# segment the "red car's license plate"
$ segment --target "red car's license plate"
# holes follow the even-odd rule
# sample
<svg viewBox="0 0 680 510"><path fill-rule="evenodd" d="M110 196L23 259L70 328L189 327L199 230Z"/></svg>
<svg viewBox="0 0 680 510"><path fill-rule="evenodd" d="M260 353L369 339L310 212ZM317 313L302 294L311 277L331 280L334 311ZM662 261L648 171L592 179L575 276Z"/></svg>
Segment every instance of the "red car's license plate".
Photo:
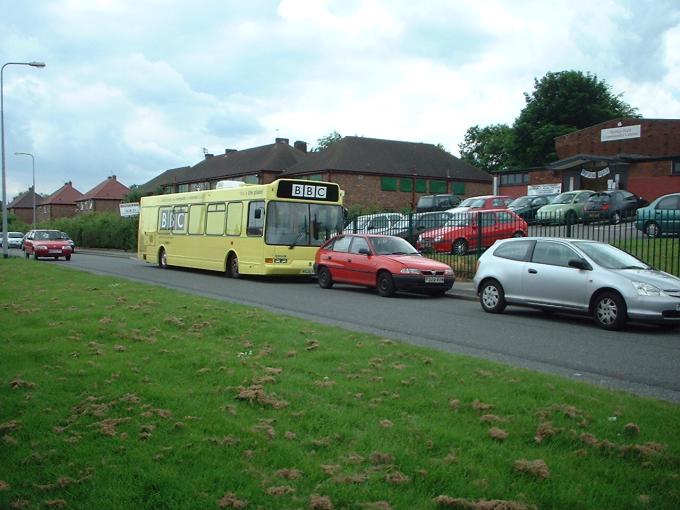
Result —
<svg viewBox="0 0 680 510"><path fill-rule="evenodd" d="M444 283L444 277L425 277L425 283Z"/></svg>
<svg viewBox="0 0 680 510"><path fill-rule="evenodd" d="M58 254L62 253L62 250L58 249L53 249L48 251L50 252L48 253L54 254Z"/></svg>

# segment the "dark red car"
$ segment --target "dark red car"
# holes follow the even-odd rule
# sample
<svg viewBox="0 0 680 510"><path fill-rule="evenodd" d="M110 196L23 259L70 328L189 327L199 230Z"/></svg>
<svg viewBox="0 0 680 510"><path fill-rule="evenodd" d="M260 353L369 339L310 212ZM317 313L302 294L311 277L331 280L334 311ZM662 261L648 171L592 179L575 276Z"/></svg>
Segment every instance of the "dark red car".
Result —
<svg viewBox="0 0 680 510"><path fill-rule="evenodd" d="M527 236L528 228L526 221L512 211L506 210L487 210L485 211L470 211L459 214L443 227L424 232L419 236L416 246L421 251L429 251L465 255L470 250L477 248L481 236L482 248L490 247L496 240L513 237L522 237Z"/></svg>
<svg viewBox="0 0 680 510"><path fill-rule="evenodd" d="M442 296L452 287L455 277L453 270L446 264L423 257L413 246L404 239L394 236L362 234L347 234L334 237L321 246L317 253L314 267L321 287L327 289L332 287L334 283L345 283L375 288L381 296L388 297L399 291L407 291Z"/></svg>
<svg viewBox="0 0 680 510"><path fill-rule="evenodd" d="M23 249L27 259L32 255L36 260L40 257L48 257L56 259L60 257L64 257L66 261L70 260L73 252L70 241L62 232L55 230L32 230L27 233L23 243Z"/></svg>

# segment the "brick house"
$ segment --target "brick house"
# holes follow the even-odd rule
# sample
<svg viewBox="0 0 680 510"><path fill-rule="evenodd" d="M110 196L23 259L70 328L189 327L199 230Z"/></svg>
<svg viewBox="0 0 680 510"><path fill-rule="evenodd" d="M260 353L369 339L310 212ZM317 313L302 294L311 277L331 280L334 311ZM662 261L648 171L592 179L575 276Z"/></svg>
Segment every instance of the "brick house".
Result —
<svg viewBox="0 0 680 510"><path fill-rule="evenodd" d="M345 191L345 206L371 206L394 209L414 208L419 197L428 194L453 193L462 196L473 196L491 193L492 178L488 173L470 165L432 144L388 140L351 136L347 136L332 144L324 151L312 153L301 162L285 170L280 177L292 177L335 182Z"/></svg>
<svg viewBox="0 0 680 510"><path fill-rule="evenodd" d="M33 224L33 212L34 200L35 198L36 214L36 221L37 219L37 209L43 200L42 196L34 192L33 187L30 187L28 191L15 198L13 201L8 204L8 212L15 215L18 219L24 223L31 225Z"/></svg>
<svg viewBox="0 0 680 510"><path fill-rule="evenodd" d="M306 142L296 141L291 148L288 139L279 138L272 144L239 151L227 150L221 155L206 154L205 159L196 165L167 171L140 187L147 195L161 187L166 193L215 188L217 181L225 179L240 180L250 183L268 183L283 177L337 182L345 192L345 205L399 209L413 207L420 195L435 193L455 193L464 197L490 193L492 179L489 174L466 163L432 144L395 141L351 136L342 138L323 151L308 153Z"/></svg>
<svg viewBox="0 0 680 510"><path fill-rule="evenodd" d="M47 221L58 218L75 216L77 212L76 202L83 197L82 193L73 187L70 181L64 184L61 188L45 199L42 202L37 208L36 217L37 215L37 222Z"/></svg>
<svg viewBox="0 0 680 510"><path fill-rule="evenodd" d="M77 209L79 214L94 212L119 212L119 204L124 201L125 196L130 192L129 188L116 180L116 175L112 175L76 200Z"/></svg>
<svg viewBox="0 0 680 510"><path fill-rule="evenodd" d="M564 191L572 189L592 189L597 191L611 189L625 189L650 201L664 194L680 191L680 119L655 119L621 118L602 123L558 137L555 142L558 161L551 163L545 168L508 172L500 176L500 191L515 196L526 194L530 186L551 185Z"/></svg>

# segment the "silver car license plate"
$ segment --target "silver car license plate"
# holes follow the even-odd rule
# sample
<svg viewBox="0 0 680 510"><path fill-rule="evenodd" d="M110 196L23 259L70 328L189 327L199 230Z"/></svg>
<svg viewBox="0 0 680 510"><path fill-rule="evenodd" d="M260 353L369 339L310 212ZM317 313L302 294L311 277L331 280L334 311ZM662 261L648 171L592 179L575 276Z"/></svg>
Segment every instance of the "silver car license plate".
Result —
<svg viewBox="0 0 680 510"><path fill-rule="evenodd" d="M444 283L444 277L432 276L428 277L425 277L425 283Z"/></svg>

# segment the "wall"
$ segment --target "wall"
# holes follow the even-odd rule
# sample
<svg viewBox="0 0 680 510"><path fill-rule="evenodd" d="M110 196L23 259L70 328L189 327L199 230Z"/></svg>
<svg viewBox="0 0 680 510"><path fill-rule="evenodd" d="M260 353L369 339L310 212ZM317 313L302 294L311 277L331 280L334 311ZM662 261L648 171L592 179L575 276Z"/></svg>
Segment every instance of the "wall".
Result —
<svg viewBox="0 0 680 510"><path fill-rule="evenodd" d="M667 160L665 161L644 162L632 164L629 171L627 187L628 191L641 196L650 202L660 196L670 193L680 192L680 176L675 176L671 175L671 161Z"/></svg>
<svg viewBox="0 0 680 510"><path fill-rule="evenodd" d="M53 219L67 217L74 217L77 213L76 204L49 204L47 205L42 205L37 207L36 216L36 222L47 221Z"/></svg>
<svg viewBox="0 0 680 510"><path fill-rule="evenodd" d="M589 154L603 156L614 156L620 154L631 154L657 156L680 156L680 120L621 119L622 126L641 125L641 138L601 142L601 129L616 128L619 121L615 120L600 124L566 135L556 138L556 148L558 159L563 159L580 154Z"/></svg>

